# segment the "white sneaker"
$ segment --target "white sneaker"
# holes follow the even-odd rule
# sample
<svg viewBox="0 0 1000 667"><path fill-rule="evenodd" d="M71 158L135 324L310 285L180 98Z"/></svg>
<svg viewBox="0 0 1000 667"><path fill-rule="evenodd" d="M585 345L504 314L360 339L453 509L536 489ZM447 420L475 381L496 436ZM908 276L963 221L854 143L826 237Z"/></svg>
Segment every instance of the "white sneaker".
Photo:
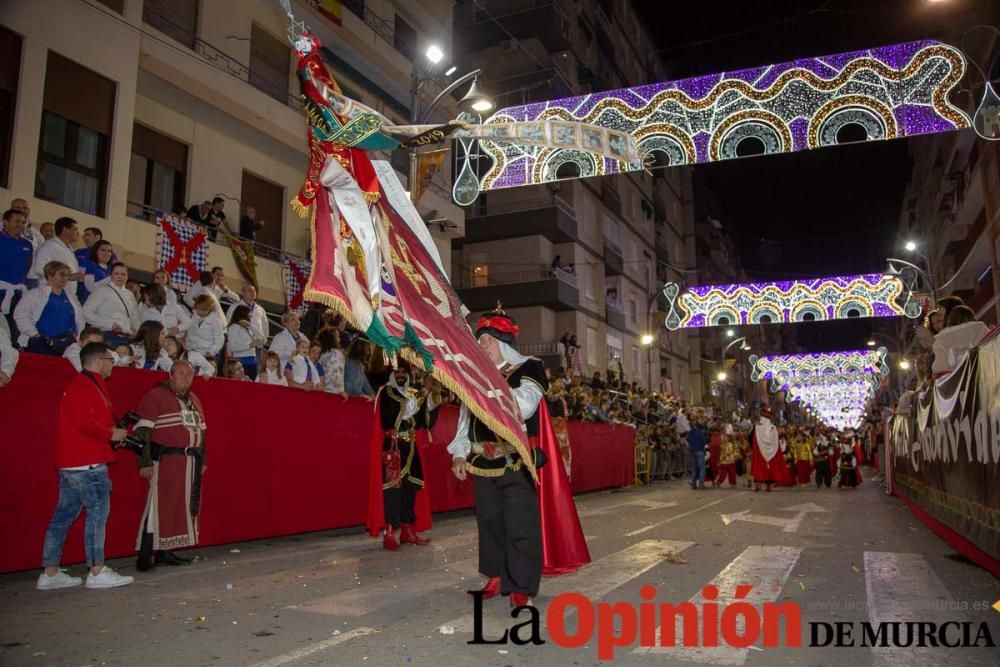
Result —
<svg viewBox="0 0 1000 667"><path fill-rule="evenodd" d="M134 578L130 576L123 576L118 574L109 567L105 566L96 576L92 573L88 574L85 587L90 589L109 588L124 586L134 582Z"/></svg>
<svg viewBox="0 0 1000 667"><path fill-rule="evenodd" d="M43 571L39 577L36 586L37 590L50 590L80 586L83 582L82 578L71 576L67 574L65 569L59 569L56 575L50 577Z"/></svg>

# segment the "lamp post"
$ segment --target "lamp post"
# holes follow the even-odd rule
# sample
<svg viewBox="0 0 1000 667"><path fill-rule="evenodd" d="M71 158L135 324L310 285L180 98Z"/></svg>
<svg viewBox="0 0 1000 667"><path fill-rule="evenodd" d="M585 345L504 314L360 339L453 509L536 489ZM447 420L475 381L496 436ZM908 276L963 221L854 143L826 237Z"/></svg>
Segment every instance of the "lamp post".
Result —
<svg viewBox="0 0 1000 667"><path fill-rule="evenodd" d="M482 70L476 69L458 78L447 86L427 105L423 109L419 109L419 90L425 82L434 79L430 72L430 67L443 61L444 52L437 44L431 44L424 54L429 64L423 65L414 61L411 73L410 106L410 122L414 125L426 123L434 109L446 96L467 82L472 81L469 90L459 103L461 108L481 114L492 109L494 104L490 97L477 86L477 78ZM407 187L413 193L417 174L417 155L416 148L409 148L409 169ZM450 76L457 69L454 65L447 69L445 76Z"/></svg>

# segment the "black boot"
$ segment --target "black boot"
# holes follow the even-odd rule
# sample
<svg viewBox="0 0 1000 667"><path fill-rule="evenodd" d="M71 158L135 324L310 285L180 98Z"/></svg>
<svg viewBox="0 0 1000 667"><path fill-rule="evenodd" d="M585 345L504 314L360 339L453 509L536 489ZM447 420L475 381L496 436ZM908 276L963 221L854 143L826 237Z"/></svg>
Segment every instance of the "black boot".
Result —
<svg viewBox="0 0 1000 667"><path fill-rule="evenodd" d="M144 532L141 543L139 555L136 562L136 570L139 572L148 572L154 570L156 563L153 557L153 534L149 532Z"/></svg>

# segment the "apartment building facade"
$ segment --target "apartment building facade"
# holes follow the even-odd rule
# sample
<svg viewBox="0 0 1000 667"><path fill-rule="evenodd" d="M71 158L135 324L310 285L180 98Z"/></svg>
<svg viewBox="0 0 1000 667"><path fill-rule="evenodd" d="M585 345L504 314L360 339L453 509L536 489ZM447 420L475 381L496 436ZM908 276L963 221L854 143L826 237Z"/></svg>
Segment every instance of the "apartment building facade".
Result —
<svg viewBox="0 0 1000 667"><path fill-rule="evenodd" d="M234 229L243 205L253 205L266 224L258 234L258 277L262 299L278 307L284 303L280 253L306 256L310 241L309 222L298 217L287 204L302 184L307 161L306 127L300 111L294 56L287 38L287 18L274 0L52 0L0 4L0 43L4 44L0 77L0 201L23 197L32 203L32 218L36 225L68 214L84 226L98 226L126 264L142 273L154 270L155 212L189 206L220 195L226 199L226 213ZM438 43L447 56L450 50L452 4L449 0L397 3L387 0L346 2L339 25L317 9L318 3L298 0L291 5L323 43L331 70L346 93L399 122L408 121L412 76L428 43ZM431 230L444 258L450 254L451 238L462 233L465 213L449 200L446 173L439 177L420 200L418 208L443 223ZM212 244L208 263L223 266L238 285L238 273L228 248L221 244ZM442 76L420 88L421 100L434 96ZM441 108L441 116L457 113L450 99Z"/></svg>
<svg viewBox="0 0 1000 667"><path fill-rule="evenodd" d="M682 281L694 260L693 200L690 168L671 168L596 178L559 181L536 186L486 192L466 212L465 238L453 241L453 281L473 314L492 308L499 301L521 324L521 351L543 357L552 368L564 365L558 343L565 335L577 337L581 375L621 369L628 380L659 388L661 372L675 394L689 400L701 400L697 337L692 332L667 332L663 327L662 283ZM466 68L482 68L481 84L493 94L497 108L668 79L665 68L655 55L656 49L632 3L626 0L523 2L515 0L465 0L455 5L453 45Z"/></svg>
<svg viewBox="0 0 1000 667"><path fill-rule="evenodd" d="M951 295L960 296L976 313L977 318L991 325L1000 320L1000 277L996 274L1000 261L1000 146L995 142L983 140L971 130L915 138L910 141L912 172L904 193L898 227L899 245L896 256L914 262L932 276L926 287L935 289L938 298ZM1000 19L1000 8L985 2L976 12L963 17L963 22L949 34L949 42L962 43L967 59L976 63L969 66L965 81L975 94L962 93L957 104L972 116L981 101L983 86L982 77L976 67L987 69L1000 52L1000 40L992 30L964 30L973 25L996 25ZM908 255L904 245L908 240L916 243L916 251Z"/></svg>

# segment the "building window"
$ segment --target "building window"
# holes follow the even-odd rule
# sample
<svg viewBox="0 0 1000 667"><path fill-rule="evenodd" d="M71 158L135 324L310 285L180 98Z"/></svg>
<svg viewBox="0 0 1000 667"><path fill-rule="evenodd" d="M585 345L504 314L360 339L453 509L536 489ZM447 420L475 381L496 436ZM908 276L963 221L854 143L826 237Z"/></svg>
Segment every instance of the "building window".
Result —
<svg viewBox="0 0 1000 667"><path fill-rule="evenodd" d="M363 20L365 17L365 4L364 0L344 0L343 5L354 14ZM351 99L357 99L356 97Z"/></svg>
<svg viewBox="0 0 1000 667"><path fill-rule="evenodd" d="M172 39L194 50L196 41L199 6L198 0L143 0L143 21Z"/></svg>
<svg viewBox="0 0 1000 667"><path fill-rule="evenodd" d="M637 323L637 302L633 299L629 301L629 312L631 321L635 324Z"/></svg>
<svg viewBox="0 0 1000 667"><path fill-rule="evenodd" d="M35 190L36 197L101 217L105 214L109 138L112 126L116 91L115 83L57 54L49 52L44 86L42 124L40 135Z"/></svg>
<svg viewBox="0 0 1000 667"><path fill-rule="evenodd" d="M251 44L249 66L249 82L261 91L282 103L287 101L289 93L289 75L291 68L291 51L287 45L255 24L251 28Z"/></svg>
<svg viewBox="0 0 1000 667"><path fill-rule="evenodd" d="M590 263L584 263L579 266L578 274L579 278L583 285L584 296L589 299L594 299L594 294L593 281Z"/></svg>
<svg viewBox="0 0 1000 667"><path fill-rule="evenodd" d="M147 207L159 211L173 212L185 209L186 174L188 147L180 142L140 125L134 125L128 191L127 215L144 217Z"/></svg>
<svg viewBox="0 0 1000 667"><path fill-rule="evenodd" d="M597 332L596 328L588 326L586 332L587 364L592 367L597 366Z"/></svg>
<svg viewBox="0 0 1000 667"><path fill-rule="evenodd" d="M417 39L416 30L411 26L398 14L396 14L394 28L394 47L403 55L409 59L415 58L415 46Z"/></svg>
<svg viewBox="0 0 1000 667"><path fill-rule="evenodd" d="M227 217L233 232L238 233L238 219L244 215L246 207L251 206L256 210L256 221L264 224L256 233L256 242L279 250L282 246L282 234L284 214L286 207L285 191L283 187L265 180L244 170L242 180L241 201L244 211L239 211L237 215ZM278 259L277 255L258 245L256 254Z"/></svg>
<svg viewBox="0 0 1000 667"><path fill-rule="evenodd" d="M484 287L489 285L489 267L486 265L478 265L473 268L473 287Z"/></svg>
<svg viewBox="0 0 1000 667"><path fill-rule="evenodd" d="M641 366L640 357L640 350L635 346L631 346L632 358L632 369L633 373L638 374L640 370Z"/></svg>
<svg viewBox="0 0 1000 667"><path fill-rule="evenodd" d="M22 37L0 25L0 187L8 187L14 121L20 68L21 46Z"/></svg>

